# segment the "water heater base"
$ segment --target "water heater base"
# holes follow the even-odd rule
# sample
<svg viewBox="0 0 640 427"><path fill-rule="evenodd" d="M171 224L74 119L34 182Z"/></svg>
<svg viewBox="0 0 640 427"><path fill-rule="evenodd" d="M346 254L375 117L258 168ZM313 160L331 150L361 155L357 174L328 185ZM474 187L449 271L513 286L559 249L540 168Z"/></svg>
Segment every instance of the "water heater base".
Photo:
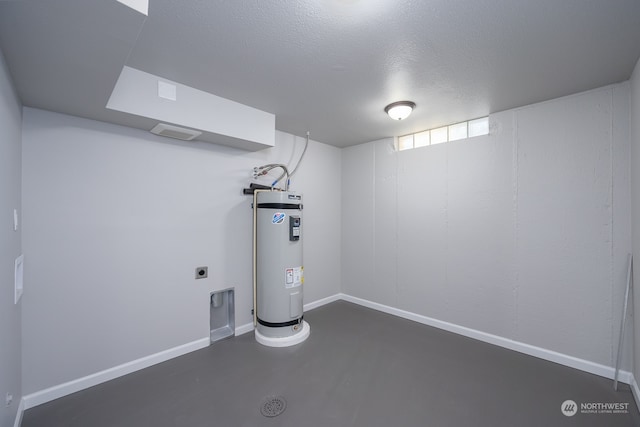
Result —
<svg viewBox="0 0 640 427"><path fill-rule="evenodd" d="M310 333L310 326L307 322L303 320L302 325L301 331L291 336L287 337L267 337L263 335L256 329L255 332L255 337L258 342L263 345L271 347L287 347L295 345L303 342L309 337Z"/></svg>

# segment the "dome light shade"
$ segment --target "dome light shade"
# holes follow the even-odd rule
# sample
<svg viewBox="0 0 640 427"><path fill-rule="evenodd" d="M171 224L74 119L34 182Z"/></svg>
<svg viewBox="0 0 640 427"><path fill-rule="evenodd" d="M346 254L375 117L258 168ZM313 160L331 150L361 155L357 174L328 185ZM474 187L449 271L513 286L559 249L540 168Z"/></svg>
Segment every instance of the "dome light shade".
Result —
<svg viewBox="0 0 640 427"><path fill-rule="evenodd" d="M410 115L412 111L416 106L415 102L407 101L400 101L392 103L386 106L384 110L392 119L397 120L401 120L405 119Z"/></svg>

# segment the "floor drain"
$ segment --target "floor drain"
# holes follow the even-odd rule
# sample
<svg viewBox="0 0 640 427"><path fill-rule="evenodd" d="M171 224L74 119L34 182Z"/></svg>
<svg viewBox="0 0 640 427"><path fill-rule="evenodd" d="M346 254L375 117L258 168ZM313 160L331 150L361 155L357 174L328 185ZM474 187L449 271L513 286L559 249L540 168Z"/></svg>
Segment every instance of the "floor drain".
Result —
<svg viewBox="0 0 640 427"><path fill-rule="evenodd" d="M264 399L260 406L260 410L262 414L266 417L275 417L281 414L285 411L286 407L286 401L281 397L272 397L272 396Z"/></svg>

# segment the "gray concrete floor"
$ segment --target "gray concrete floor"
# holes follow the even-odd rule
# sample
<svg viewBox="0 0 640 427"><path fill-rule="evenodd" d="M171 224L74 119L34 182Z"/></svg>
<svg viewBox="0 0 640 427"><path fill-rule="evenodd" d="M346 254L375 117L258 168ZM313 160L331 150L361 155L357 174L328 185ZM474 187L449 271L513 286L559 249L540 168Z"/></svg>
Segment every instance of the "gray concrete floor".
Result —
<svg viewBox="0 0 640 427"><path fill-rule="evenodd" d="M639 426L640 417L628 386L615 393L610 380L341 301L305 313L305 318L311 326L311 336L307 341L294 347L279 349L263 347L254 340L252 333L218 342L211 346L28 410L24 414L22 427L184 426L189 427L231 426L326 427L355 426L370 427L509 426ZM577 414L568 418L561 413L561 404L569 398L579 404L593 402L629 402L627 414ZM277 418L265 418L258 409L263 398L270 395L284 396L288 408Z"/></svg>

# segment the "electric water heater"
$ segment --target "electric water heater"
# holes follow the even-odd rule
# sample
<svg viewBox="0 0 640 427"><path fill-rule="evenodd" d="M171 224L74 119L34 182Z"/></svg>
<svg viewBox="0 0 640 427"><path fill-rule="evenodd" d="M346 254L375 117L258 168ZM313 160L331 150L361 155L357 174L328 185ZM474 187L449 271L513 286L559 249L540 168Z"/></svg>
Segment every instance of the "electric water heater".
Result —
<svg viewBox="0 0 640 427"><path fill-rule="evenodd" d="M302 195L287 191L263 191L256 194L255 210L256 220L255 229L256 271L256 328L255 335L258 342L265 345L275 347L284 347L300 343L309 336L310 327L303 319L303 290L304 278L302 244L303 236Z"/></svg>

